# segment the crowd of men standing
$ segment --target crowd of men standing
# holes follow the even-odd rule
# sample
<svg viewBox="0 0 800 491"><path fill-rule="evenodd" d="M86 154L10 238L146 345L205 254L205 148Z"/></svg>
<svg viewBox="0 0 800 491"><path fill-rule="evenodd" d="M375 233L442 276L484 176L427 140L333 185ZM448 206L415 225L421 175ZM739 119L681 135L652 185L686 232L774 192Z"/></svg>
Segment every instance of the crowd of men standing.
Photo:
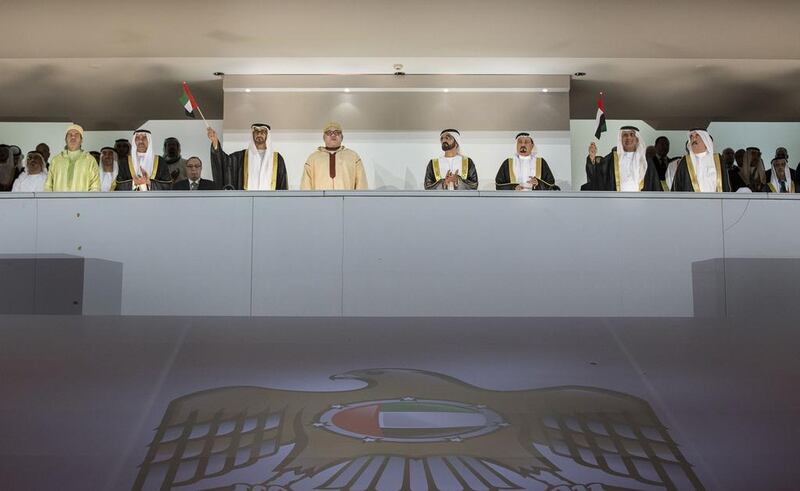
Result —
<svg viewBox="0 0 800 491"><path fill-rule="evenodd" d="M273 146L270 126L265 123L253 123L248 148L229 154L223 152L215 129L206 129L210 145L209 159L213 180L201 178L203 162L200 157L182 158L180 141L173 137L164 140L162 156L155 153L151 132L143 129L134 131L132 140L118 139L113 146L94 152L83 150L83 128L73 124L66 128L64 149L51 158L49 146L42 143L26 154L24 161L19 146L0 144L0 191L38 192L47 191L134 191L167 190L201 191L206 190L287 190L288 182L284 158ZM688 131L685 151L678 157L669 157L670 144L666 137L658 137L653 146L647 147L636 127L626 126L619 130L616 145L606 157L598 156L596 143L590 143L586 160L586 182L580 190L636 192L640 191L733 192L737 191L794 193L799 184L800 164L797 171L789 168L788 151L779 147L766 170L760 149L752 147L735 151L730 147L716 153L712 136L702 128ZM300 190L363 190L369 188L363 162L357 153L343 145L344 134L340 123L330 121L322 130L323 143L305 161ZM559 190L547 161L539 153L532 133L521 132L516 135L513 154L501 161L494 180L497 190ZM464 151L460 132L453 128L442 130L439 141L443 154L429 159L423 184L426 190L474 190L479 187L475 163Z"/></svg>

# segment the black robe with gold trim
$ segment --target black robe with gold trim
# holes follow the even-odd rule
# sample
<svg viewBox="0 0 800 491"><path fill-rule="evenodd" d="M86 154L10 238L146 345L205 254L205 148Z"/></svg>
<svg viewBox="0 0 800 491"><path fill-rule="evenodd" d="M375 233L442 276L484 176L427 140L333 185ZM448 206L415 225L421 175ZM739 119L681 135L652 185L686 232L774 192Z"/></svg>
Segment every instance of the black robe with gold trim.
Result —
<svg viewBox="0 0 800 491"><path fill-rule="evenodd" d="M171 190L172 184L172 177L168 165L164 162L160 156L154 156L153 174L149 176L150 180L150 185L149 189L154 191L159 190ZM128 157L128 165L119 165L118 172L115 183L114 191L129 191L133 189L133 183L134 167L130 154Z"/></svg>
<svg viewBox="0 0 800 491"><path fill-rule="evenodd" d="M797 182L797 175L795 170L790 168L787 165L786 171L789 172L790 177L790 181L786 183L789 193L796 193L798 188ZM766 171L767 192L777 193L780 191L773 188L771 182L772 174L772 170L771 168Z"/></svg>
<svg viewBox="0 0 800 491"><path fill-rule="evenodd" d="M238 151L231 154L227 154L221 149L221 145L215 149L212 144L210 154L213 180L219 189L234 190L245 190L246 187L248 167L247 162L247 150ZM277 156L275 169L276 173L274 177L274 189L279 190L288 190L288 181L284 159L280 153L274 151L274 155Z"/></svg>
<svg viewBox="0 0 800 491"><path fill-rule="evenodd" d="M598 163L592 165L587 157L587 177L589 180L587 190L602 191L618 191L616 179L615 163L616 147ZM663 191L657 170L652 161L648 159L646 172L642 182L640 191ZM589 168L591 164L591 173Z"/></svg>
<svg viewBox="0 0 800 491"><path fill-rule="evenodd" d="M696 177L693 177L693 167L691 170L687 163L687 156L683 156L678 163L672 183L671 191L680 192L700 192ZM719 154L715 153L714 158L717 167L718 183L717 192L731 192L731 188L728 170L721 163Z"/></svg>
<svg viewBox="0 0 800 491"><path fill-rule="evenodd" d="M462 157L462 164L461 171L458 176L458 181L457 190L475 190L478 186L478 178L475 165L471 158L467 157ZM438 170L438 158L429 160L427 165L424 186L426 190L440 189L444 189L445 176L442 176Z"/></svg>
<svg viewBox="0 0 800 491"><path fill-rule="evenodd" d="M515 190L518 184L514 175L513 165L514 159L510 158L501 163L495 179L496 186L496 190ZM537 174L538 183L534 190L560 190L555 184L555 179L549 166L544 158L537 158L538 162L536 167L539 167Z"/></svg>

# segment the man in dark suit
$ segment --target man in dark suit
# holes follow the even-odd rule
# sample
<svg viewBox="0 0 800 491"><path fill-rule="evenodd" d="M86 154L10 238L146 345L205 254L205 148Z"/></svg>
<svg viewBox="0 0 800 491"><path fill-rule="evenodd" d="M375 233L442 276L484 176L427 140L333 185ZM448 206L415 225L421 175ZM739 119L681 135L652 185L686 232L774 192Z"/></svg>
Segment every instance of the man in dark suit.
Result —
<svg viewBox="0 0 800 491"><path fill-rule="evenodd" d="M175 182L172 187L172 190L187 190L191 191L200 190L215 190L216 187L213 181L201 178L202 168L202 162L198 157L194 156L189 158L186 162L186 169L187 179Z"/></svg>

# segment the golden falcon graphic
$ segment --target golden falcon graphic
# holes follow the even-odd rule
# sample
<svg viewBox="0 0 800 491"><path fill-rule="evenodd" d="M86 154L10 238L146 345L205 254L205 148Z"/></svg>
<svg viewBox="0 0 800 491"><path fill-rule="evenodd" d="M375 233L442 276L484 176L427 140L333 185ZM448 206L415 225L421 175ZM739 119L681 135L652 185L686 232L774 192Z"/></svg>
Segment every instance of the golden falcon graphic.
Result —
<svg viewBox="0 0 800 491"><path fill-rule="evenodd" d="M226 387L190 394L171 401L140 466L133 490L277 491L282 490L491 490L524 489L555 491L647 490L704 490L692 468L646 401L626 394L592 387L564 386L518 391L485 390L442 374L410 369L367 369L331 376L332 380L352 379L365 382L364 388L334 392L311 392L250 387Z"/></svg>

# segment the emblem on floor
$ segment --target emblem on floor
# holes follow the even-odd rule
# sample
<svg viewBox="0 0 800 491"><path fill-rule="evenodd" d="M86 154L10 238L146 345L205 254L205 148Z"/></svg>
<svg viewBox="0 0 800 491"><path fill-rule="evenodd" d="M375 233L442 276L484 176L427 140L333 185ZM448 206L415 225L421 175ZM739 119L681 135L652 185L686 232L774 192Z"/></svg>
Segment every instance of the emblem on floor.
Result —
<svg viewBox="0 0 800 491"><path fill-rule="evenodd" d="M170 402L140 468L134 489L176 489L249 491L304 490L488 490L521 489L565 491L704 489L669 433L646 401L626 394L593 387L563 386L514 391L498 391L479 388L442 374L408 369L367 369L332 376L331 392L315 392L248 387L224 387L187 395ZM350 379L365 382L364 388L335 392L337 381Z"/></svg>

